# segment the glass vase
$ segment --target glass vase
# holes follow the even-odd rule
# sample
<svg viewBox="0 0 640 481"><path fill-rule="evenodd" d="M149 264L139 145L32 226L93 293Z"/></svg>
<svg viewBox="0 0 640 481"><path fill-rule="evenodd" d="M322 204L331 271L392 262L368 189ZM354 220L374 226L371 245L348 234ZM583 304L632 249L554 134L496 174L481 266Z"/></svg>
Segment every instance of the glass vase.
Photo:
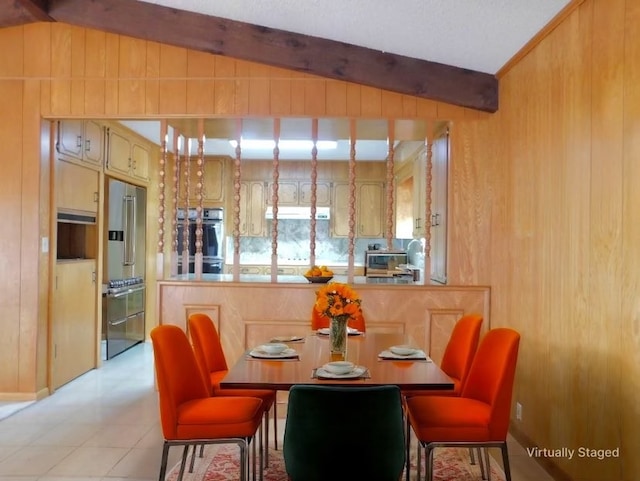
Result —
<svg viewBox="0 0 640 481"><path fill-rule="evenodd" d="M330 319L329 333L329 337L331 357L331 361L342 360L346 360L347 348L347 339L348 335L347 330L347 318L335 317Z"/></svg>

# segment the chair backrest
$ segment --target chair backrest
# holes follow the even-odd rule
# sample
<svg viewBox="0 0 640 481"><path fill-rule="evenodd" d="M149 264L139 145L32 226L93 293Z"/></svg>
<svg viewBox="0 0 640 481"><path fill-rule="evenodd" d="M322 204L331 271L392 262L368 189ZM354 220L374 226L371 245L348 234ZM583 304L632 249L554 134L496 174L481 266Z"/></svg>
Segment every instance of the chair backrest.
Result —
<svg viewBox="0 0 640 481"><path fill-rule="evenodd" d="M348 386L295 385L290 389L288 401L287 420L285 427L283 452L287 473L292 481L367 479L398 481L403 470L405 457L405 441L401 397L399 388L393 385L360 387Z"/></svg>
<svg viewBox="0 0 640 481"><path fill-rule="evenodd" d="M158 390L161 422L164 438L169 439L176 439L177 417L178 407L185 402L195 399L205 398L209 396L209 391L203 379L193 351L185 332L180 327L173 325L161 325L154 328L150 334L152 341Z"/></svg>
<svg viewBox="0 0 640 481"><path fill-rule="evenodd" d="M489 424L492 439L505 440L508 431L513 387L520 337L519 333L512 329L506 328L496 328L488 331L481 341L478 348L461 394L462 398L472 398L490 405L491 409Z"/></svg>
<svg viewBox="0 0 640 481"><path fill-rule="evenodd" d="M480 314L469 314L460 318L455 324L444 352L440 367L447 375L453 379L456 385L455 391L459 393L462 389L472 363L478 345L483 318Z"/></svg>
<svg viewBox="0 0 640 481"><path fill-rule="evenodd" d="M314 304L312 308L311 317L311 329L315 331L317 329L329 327L330 321L328 317L317 311ZM348 322L348 326L361 332L366 332L365 320L361 309L357 316L353 319Z"/></svg>
<svg viewBox="0 0 640 481"><path fill-rule="evenodd" d="M201 313L194 313L189 315L188 320L188 331L192 341L197 360L205 371L207 380L210 372L228 370L228 367L218 332L212 320L208 315Z"/></svg>

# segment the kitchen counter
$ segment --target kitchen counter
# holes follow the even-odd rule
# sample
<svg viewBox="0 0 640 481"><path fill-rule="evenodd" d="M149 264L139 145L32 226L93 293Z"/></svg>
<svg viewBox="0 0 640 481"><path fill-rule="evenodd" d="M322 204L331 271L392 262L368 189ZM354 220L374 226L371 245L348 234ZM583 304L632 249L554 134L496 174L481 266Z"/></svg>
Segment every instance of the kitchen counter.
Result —
<svg viewBox="0 0 640 481"><path fill-rule="evenodd" d="M201 279L196 279L195 274L182 274L173 277L169 280L182 281L207 282L218 283L230 283L234 282L245 283L264 283L287 284L307 284L317 286L322 284L312 284L303 275L277 275L275 282L270 275L246 274L240 274L236 282L232 274L202 274ZM378 285L382 284L397 285L423 285L422 281L414 281L409 278L403 277L368 278L364 276L354 276L352 284L362 285L365 284L374 284ZM347 276L337 275L332 278L330 282L337 282L348 283Z"/></svg>

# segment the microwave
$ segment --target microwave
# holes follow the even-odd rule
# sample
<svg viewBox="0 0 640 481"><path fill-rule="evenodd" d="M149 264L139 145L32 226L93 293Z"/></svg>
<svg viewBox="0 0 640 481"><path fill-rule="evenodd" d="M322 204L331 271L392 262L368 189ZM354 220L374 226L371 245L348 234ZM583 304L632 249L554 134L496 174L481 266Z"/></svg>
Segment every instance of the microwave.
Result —
<svg viewBox="0 0 640 481"><path fill-rule="evenodd" d="M408 264L408 255L406 251L369 250L365 251L364 274L368 277L391 277L398 274L402 271L397 269L399 266Z"/></svg>

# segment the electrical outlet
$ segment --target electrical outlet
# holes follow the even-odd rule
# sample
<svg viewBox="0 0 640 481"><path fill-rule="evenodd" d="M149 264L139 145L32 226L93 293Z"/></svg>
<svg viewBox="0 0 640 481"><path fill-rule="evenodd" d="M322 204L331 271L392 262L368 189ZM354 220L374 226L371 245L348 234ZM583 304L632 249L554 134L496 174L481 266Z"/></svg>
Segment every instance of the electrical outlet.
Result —
<svg viewBox="0 0 640 481"><path fill-rule="evenodd" d="M516 418L518 421L522 421L522 407L521 403L517 402L516 403Z"/></svg>

